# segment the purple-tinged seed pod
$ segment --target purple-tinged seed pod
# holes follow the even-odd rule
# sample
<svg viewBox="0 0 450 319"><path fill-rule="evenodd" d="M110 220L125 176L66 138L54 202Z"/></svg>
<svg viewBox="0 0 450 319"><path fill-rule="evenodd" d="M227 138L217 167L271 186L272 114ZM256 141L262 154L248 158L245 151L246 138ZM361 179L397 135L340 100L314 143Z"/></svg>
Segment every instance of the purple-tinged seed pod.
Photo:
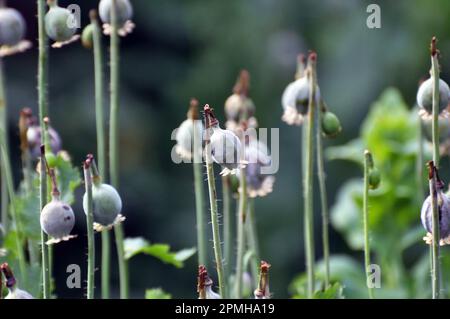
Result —
<svg viewBox="0 0 450 319"><path fill-rule="evenodd" d="M36 159L40 156L41 134L41 130L40 126L36 125L31 125L27 130L27 136L28 144L32 158ZM50 146L53 154L56 154L62 150L62 141L59 135L56 130L51 127L50 126L48 131L50 139Z"/></svg>
<svg viewBox="0 0 450 319"><path fill-rule="evenodd" d="M202 148L202 141L203 123L199 120L198 109L198 102L196 99L192 99L190 103L190 107L189 111L187 115L187 119L181 123L176 132L175 138L177 143L175 147L175 151L182 159L193 159L194 141L194 133L195 135L195 142L197 147L197 151L200 158L201 158Z"/></svg>
<svg viewBox="0 0 450 319"><path fill-rule="evenodd" d="M247 188L248 196L252 198L260 196L261 198L272 192L275 179L274 176L268 174L264 174L263 168L271 165L271 158L268 154L268 150L266 145L260 141L252 141L245 147L245 158L247 162L246 169Z"/></svg>
<svg viewBox="0 0 450 319"><path fill-rule="evenodd" d="M417 102L420 107L425 110L427 114L432 114L433 89L433 79L429 78L420 85L417 95ZM446 109L449 102L450 89L447 83L440 79L439 82L439 113Z"/></svg>
<svg viewBox="0 0 450 319"><path fill-rule="evenodd" d="M133 8L129 0L116 0L117 10L117 22L120 28L128 21L132 19L133 13ZM112 0L101 0L99 4L99 14L101 19L104 23L111 24L111 17L110 19L111 14Z"/></svg>
<svg viewBox="0 0 450 319"><path fill-rule="evenodd" d="M9 46L13 46L17 45L20 41L24 39L26 31L26 24L24 19L20 12L15 9L11 8L0 8L0 46L5 45Z"/></svg>
<svg viewBox="0 0 450 319"><path fill-rule="evenodd" d="M76 22L76 17L72 12L65 8L59 7L56 0L49 1L50 10L45 14L45 29L48 36L54 41L62 43L71 40L75 34L77 30L75 20Z"/></svg>
<svg viewBox="0 0 450 319"><path fill-rule="evenodd" d="M439 229L440 239L444 239L450 236L450 199L446 196L442 190L438 190L437 194L439 213ZM431 196L428 196L425 200L422 206L421 213L421 218L422 224L425 229L428 233L432 233L432 213Z"/></svg>
<svg viewBox="0 0 450 319"><path fill-rule="evenodd" d="M75 216L73 211L71 207L67 204L57 198L53 198L47 205L45 205L41 213L40 220L41 227L45 233L53 238L55 243L70 238L70 234L75 224Z"/></svg>

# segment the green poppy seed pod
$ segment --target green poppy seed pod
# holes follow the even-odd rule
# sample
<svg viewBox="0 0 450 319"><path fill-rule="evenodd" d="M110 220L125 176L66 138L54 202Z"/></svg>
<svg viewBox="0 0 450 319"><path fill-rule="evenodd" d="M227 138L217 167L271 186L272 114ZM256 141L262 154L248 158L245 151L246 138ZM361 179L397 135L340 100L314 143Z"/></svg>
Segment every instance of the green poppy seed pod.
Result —
<svg viewBox="0 0 450 319"><path fill-rule="evenodd" d="M334 137L338 135L341 131L342 129L341 124L339 119L334 113L327 111L323 113L322 118L321 125L323 133L328 137Z"/></svg>
<svg viewBox="0 0 450 319"><path fill-rule="evenodd" d="M439 231L440 239L444 239L450 236L450 199L441 191L443 190L438 190L438 194L437 196L438 200L439 216ZM428 233L432 233L432 213L431 196L428 196L425 200L422 207L421 212L421 221L423 226Z"/></svg>
<svg viewBox="0 0 450 319"><path fill-rule="evenodd" d="M45 27L47 35L53 40L57 42L64 42L68 41L73 37L76 32L76 25L72 22L76 19L73 13L66 9L60 7L55 4L51 4L49 10L45 16Z"/></svg>
<svg viewBox="0 0 450 319"><path fill-rule="evenodd" d="M119 27L123 26L126 22L132 19L133 13L133 8L129 0L116 0L117 10L117 22ZM110 19L111 14L112 0L101 0L99 4L99 14L101 19L104 23L111 24L111 17Z"/></svg>
<svg viewBox="0 0 450 319"><path fill-rule="evenodd" d="M288 85L283 93L282 98L282 105L284 112L282 119L285 122L290 125L298 125L302 124L304 117L308 112L309 102L309 82L307 77L303 76L295 81ZM316 102L319 103L321 95L319 87L317 85L315 94L316 96Z"/></svg>
<svg viewBox="0 0 450 319"><path fill-rule="evenodd" d="M370 169L368 181L369 183L369 188L372 189L376 189L378 188L381 181L381 175L379 170L375 167L371 169Z"/></svg>
<svg viewBox="0 0 450 319"><path fill-rule="evenodd" d="M92 191L93 209L94 221L99 224L103 226L108 226L113 225L117 217L121 213L122 207L122 201L120 196L115 188L110 185L106 184L93 184ZM83 207L86 214L87 212L87 194L85 194L83 198Z"/></svg>
<svg viewBox="0 0 450 319"><path fill-rule="evenodd" d="M92 24L90 24L86 26L83 31L81 37L82 44L85 48L90 49L93 47L93 35L94 25Z"/></svg>
<svg viewBox="0 0 450 319"><path fill-rule="evenodd" d="M426 110L427 114L432 114L433 87L433 80L434 79L430 78L423 82L420 86L417 95L417 102L419 106ZM439 112L441 112L448 107L450 91L448 84L444 81L440 79L439 82Z"/></svg>
<svg viewBox="0 0 450 319"><path fill-rule="evenodd" d="M71 207L67 204L61 201L54 197L48 204L44 206L41 213L40 220L41 227L47 235L51 236L54 240L54 242L58 242L62 240L66 240L70 237L70 233L75 225L75 218L74 213Z"/></svg>
<svg viewBox="0 0 450 319"><path fill-rule="evenodd" d="M22 15L16 10L12 8L0 8L0 45L4 45L11 46L17 45L20 41L24 39L26 31L26 24L24 19Z"/></svg>

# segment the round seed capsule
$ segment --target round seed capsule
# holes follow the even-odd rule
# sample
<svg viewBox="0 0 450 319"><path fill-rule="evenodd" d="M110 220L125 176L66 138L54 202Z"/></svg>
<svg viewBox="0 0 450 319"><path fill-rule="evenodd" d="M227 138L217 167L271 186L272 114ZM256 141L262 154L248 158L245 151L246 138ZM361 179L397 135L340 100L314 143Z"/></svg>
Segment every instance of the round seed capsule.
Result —
<svg viewBox="0 0 450 319"><path fill-rule="evenodd" d="M41 227L47 235L51 236L56 240L61 240L69 236L75 224L75 218L74 213L71 207L65 203L59 200L54 199L46 205L45 205L41 213L40 220Z"/></svg>
<svg viewBox="0 0 450 319"><path fill-rule="evenodd" d="M340 133L342 129L341 124L339 118L333 113L328 111L322 114L322 122L321 124L323 133L328 137L334 137Z"/></svg>
<svg viewBox="0 0 450 319"><path fill-rule="evenodd" d="M90 49L93 47L93 35L94 25L92 24L88 24L84 29L82 33L81 38L82 43L85 48Z"/></svg>
<svg viewBox="0 0 450 319"><path fill-rule="evenodd" d="M376 189L378 188L381 181L381 175L378 169L374 167L374 168L371 169L369 173L369 179L368 177L369 187L371 189Z"/></svg>
<svg viewBox="0 0 450 319"><path fill-rule="evenodd" d="M255 111L255 106L252 100L247 97L243 95L237 94L233 94L225 101L225 111L227 119L233 121L238 122L242 119L247 119L253 116Z"/></svg>
<svg viewBox="0 0 450 319"><path fill-rule="evenodd" d="M14 289L11 289L5 299L34 299L34 297L32 295L25 291L17 288L12 288Z"/></svg>
<svg viewBox="0 0 450 319"><path fill-rule="evenodd" d="M94 221L99 224L103 226L108 226L114 224L117 217L121 212L122 208L122 202L120 196L115 188L110 185L106 184L100 184L98 185L94 184L92 189L93 203L93 209ZM86 214L87 211L87 194L85 194L83 200L83 207Z"/></svg>
<svg viewBox="0 0 450 319"><path fill-rule="evenodd" d="M129 0L116 0L117 12L117 22L119 26L123 26L127 21L132 19L133 13L133 9L131 4ZM109 24L111 23L110 15L111 15L112 0L101 0L99 4L99 14L102 21Z"/></svg>
<svg viewBox="0 0 450 319"><path fill-rule="evenodd" d="M57 42L63 42L68 41L72 38L76 31L76 26L74 22L76 18L75 17L72 12L64 8L62 8L56 5L52 5L47 13L45 17L45 27L47 35L53 40Z"/></svg>
<svg viewBox="0 0 450 319"><path fill-rule="evenodd" d="M439 221L439 231L440 239L444 239L450 236L450 200L442 191L438 191L438 195ZM421 211L421 218L422 224L425 229L428 233L432 233L432 213L431 196L428 196L424 202Z"/></svg>
<svg viewBox="0 0 450 319"><path fill-rule="evenodd" d="M433 88L433 80L434 79L430 78L423 82L420 86L417 95L417 101L418 105L426 110L430 115L432 112ZM447 106L449 102L450 89L447 83L440 79L439 82L439 112L443 111Z"/></svg>
<svg viewBox="0 0 450 319"><path fill-rule="evenodd" d="M13 46L18 44L24 38L26 30L26 25L23 16L16 10L12 8L0 8L0 45L4 45Z"/></svg>

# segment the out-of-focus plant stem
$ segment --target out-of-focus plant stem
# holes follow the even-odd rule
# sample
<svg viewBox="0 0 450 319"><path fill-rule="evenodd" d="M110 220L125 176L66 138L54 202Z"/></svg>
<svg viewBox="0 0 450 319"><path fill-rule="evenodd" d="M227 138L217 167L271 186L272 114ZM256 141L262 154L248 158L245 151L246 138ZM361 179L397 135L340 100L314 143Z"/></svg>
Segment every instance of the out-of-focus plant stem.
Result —
<svg viewBox="0 0 450 319"><path fill-rule="evenodd" d="M261 259L260 256L259 242L255 214L255 200L256 199L252 198L248 200L248 204L247 231L248 245L250 249L253 253L253 257L251 263L251 269L252 273L253 283L255 287L258 285L259 267Z"/></svg>
<svg viewBox="0 0 450 319"><path fill-rule="evenodd" d="M329 246L329 215L327 198L326 181L325 183L326 176L325 172L323 155L322 134L321 124L322 110L317 109L316 119L317 117L316 126L316 144L317 160L318 178L320 194L321 205L322 227L322 235L323 255L325 266L325 288L328 288L330 284L330 266L329 257L330 253Z"/></svg>
<svg viewBox="0 0 450 319"><path fill-rule="evenodd" d="M245 244L245 227L247 211L247 188L246 173L245 168L240 168L240 181L239 204L238 226L237 233L237 258L236 271L235 298L239 299L242 298L242 288L244 260Z"/></svg>
<svg viewBox="0 0 450 319"><path fill-rule="evenodd" d="M436 190L436 175L434 178L430 179L430 190L432 210L432 237L433 235L432 246L433 261L432 264L432 295L433 299L439 299L440 295L440 272L439 249L440 236L439 233L439 214ZM438 52L436 46L436 39L434 36L431 43L431 75L433 79L432 118L432 132L433 154L433 161L437 170L439 167L439 123L438 119L439 113L439 99L440 95L439 88L439 71Z"/></svg>
<svg viewBox="0 0 450 319"><path fill-rule="evenodd" d="M110 154L110 172L111 184L117 189L119 189L119 141L118 139L119 125L118 121L119 117L119 95L120 55L119 46L120 44L118 31L117 0L112 0L111 11L111 24L110 47L110 133L109 140L110 146L109 150ZM128 265L124 255L124 232L122 222L114 226L119 267L120 287L120 295L121 299L128 299L129 295Z"/></svg>
<svg viewBox="0 0 450 319"><path fill-rule="evenodd" d="M3 62L3 58L0 58L0 126L2 137L0 138L7 143L8 139L8 132L7 109L7 101L6 97L4 69ZM0 175L1 183L1 221L4 229L7 234L9 226L8 205L8 199L7 180L6 178L7 172L1 171L1 177ZM8 149L6 151L8 154Z"/></svg>
<svg viewBox="0 0 450 319"><path fill-rule="evenodd" d="M232 226L231 202L230 181L229 176L222 176L223 212L223 222L224 244L224 261L225 259L224 272L225 278L228 282L231 272L231 264L233 247Z"/></svg>
<svg viewBox="0 0 450 319"><path fill-rule="evenodd" d="M87 161L84 164L84 174L86 194L86 218L88 241L88 259L87 292L87 299L94 299L95 271L95 244L93 224L94 223L93 212L92 185L92 176L90 168L91 163Z"/></svg>
<svg viewBox="0 0 450 319"><path fill-rule="evenodd" d="M316 54L312 53L308 59L308 65L307 72L309 87L309 99L307 125L305 150L303 152L305 162L304 169L304 224L305 242L306 264L308 288L307 293L308 298L312 298L315 290L314 258L314 228L313 205L313 184L314 150L314 123L316 107Z"/></svg>
<svg viewBox="0 0 450 319"><path fill-rule="evenodd" d="M374 298L373 293L373 289L371 285L369 285L370 267L371 264L370 259L369 227L368 222L369 214L368 202L369 196L369 177L370 171L373 167L373 162L371 153L367 149L364 154L364 182L363 205L363 216L364 238L364 249L365 263L366 283L368 290L369 298L372 299Z"/></svg>
<svg viewBox="0 0 450 319"><path fill-rule="evenodd" d="M38 94L39 116L41 132L45 132L45 127L43 119L47 116L48 110L48 86L47 82L48 76L48 39L45 30L45 24L44 20L46 7L45 0L37 0L38 16L39 49L38 74ZM41 230L42 271L43 289L43 298L46 299L50 298L50 286L49 259L48 248L46 244L47 236L43 230ZM45 159L41 156L40 165L41 163L40 178L40 212L47 202L47 175L45 171ZM45 145L45 134L41 134L41 143Z"/></svg>

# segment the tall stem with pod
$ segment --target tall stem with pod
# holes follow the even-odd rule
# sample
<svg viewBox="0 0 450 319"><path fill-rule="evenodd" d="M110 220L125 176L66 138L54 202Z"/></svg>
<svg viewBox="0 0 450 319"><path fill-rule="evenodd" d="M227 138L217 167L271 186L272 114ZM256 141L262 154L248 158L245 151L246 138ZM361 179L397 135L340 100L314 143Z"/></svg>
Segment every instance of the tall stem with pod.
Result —
<svg viewBox="0 0 450 319"><path fill-rule="evenodd" d="M314 156L314 123L316 108L316 64L317 56L314 52L309 55L308 60L307 74L309 86L309 98L307 124L306 134L305 143L306 141L305 149L303 153L305 162L304 169L304 220L305 240L306 262L308 289L308 298L312 298L315 290L314 258L314 227L313 204L313 178Z"/></svg>
<svg viewBox="0 0 450 319"><path fill-rule="evenodd" d="M112 0L111 9L111 24L110 47L110 128L109 145L110 173L111 183L117 190L119 187L119 125L118 121L119 117L119 103L120 89L119 84L120 66L119 59L120 55L119 44L120 46L117 5L117 0ZM119 267L120 285L120 295L123 300L129 297L128 267L124 252L124 233L122 224L120 223L114 226Z"/></svg>
<svg viewBox="0 0 450 319"><path fill-rule="evenodd" d="M45 22L44 20L46 7L45 0L37 0L38 15L39 51L38 74L38 91L39 117L41 129L41 133L45 131L45 127L43 119L47 116L48 110L48 94L47 90L48 86L47 82L48 74L48 41L45 30ZM46 244L47 236L44 231L41 231L42 268L43 277L43 298L46 299L50 297L50 282L48 252L48 248ZM45 169L40 169L40 212L47 203L47 177ZM40 160L41 168L45 168L45 159L42 155ZM45 145L45 138L44 134L41 134L41 143Z"/></svg>
<svg viewBox="0 0 450 319"><path fill-rule="evenodd" d="M5 78L4 73L3 58L0 58L0 119L1 139L7 142L8 141L7 108L7 104L5 90ZM5 231L8 231L9 226L8 205L8 195L7 180L6 175L9 174L5 171L1 171L1 221ZM8 154L8 150L6 150L7 156Z"/></svg>
<svg viewBox="0 0 450 319"><path fill-rule="evenodd" d="M91 161L89 158L83 163L84 174L86 193L86 221L87 225L88 245L88 268L87 291L87 299L94 299L95 269L95 242L93 224L94 224L93 209L92 180L91 165Z"/></svg>
<svg viewBox="0 0 450 319"><path fill-rule="evenodd" d="M211 220L213 239L213 243L216 267L217 271L219 292L220 296L225 296L225 280L223 270L223 260L220 236L219 218L217 200L217 196L213 164L211 145L211 132L210 134L211 124L210 114L213 110L206 104L204 108L205 112L205 129L206 133L205 142L205 158L207 175L210 206Z"/></svg>
<svg viewBox="0 0 450 319"><path fill-rule="evenodd" d="M366 282L368 289L369 298L372 299L374 298L373 291L373 287L370 283L370 267L371 263L370 258L369 226L369 189L377 189L380 182L380 176L378 171L375 167L372 155L367 149L364 153L364 181L363 204L363 214L364 236L364 246L365 266Z"/></svg>

